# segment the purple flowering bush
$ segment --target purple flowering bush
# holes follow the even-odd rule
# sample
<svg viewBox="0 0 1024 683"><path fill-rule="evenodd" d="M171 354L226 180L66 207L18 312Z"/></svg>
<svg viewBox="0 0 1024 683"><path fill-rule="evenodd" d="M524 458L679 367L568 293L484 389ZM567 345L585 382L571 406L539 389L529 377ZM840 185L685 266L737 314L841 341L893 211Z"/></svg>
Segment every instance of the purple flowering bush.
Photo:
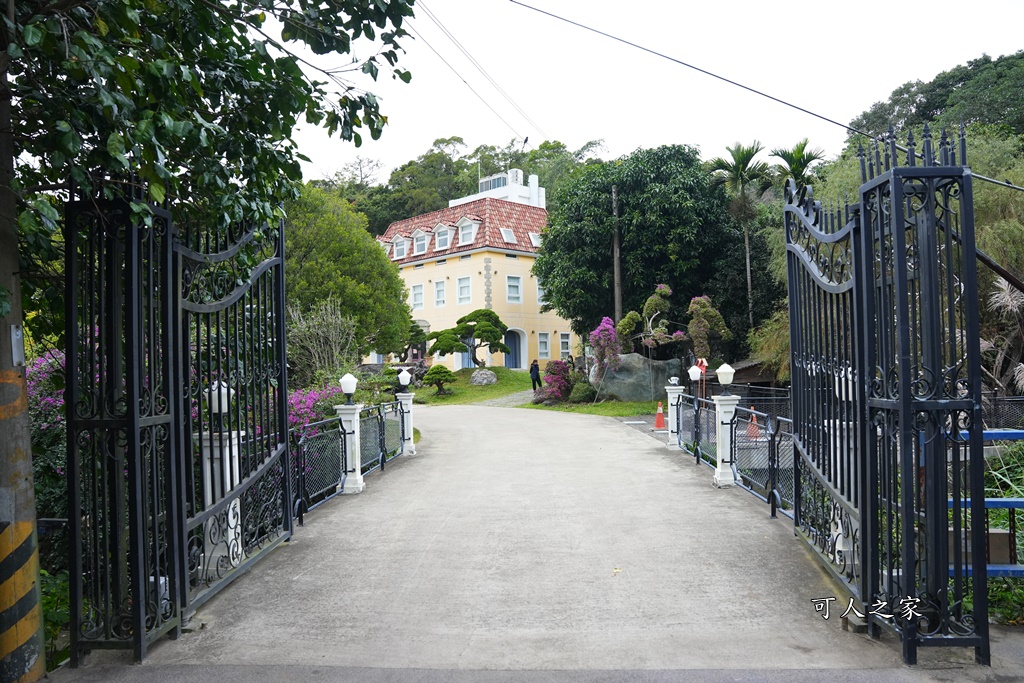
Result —
<svg viewBox="0 0 1024 683"><path fill-rule="evenodd" d="M60 351L51 351L29 363L26 373L28 393L28 412L30 421L36 502L39 517L67 518L66 444L67 438L64 392L64 353Z"/></svg>
<svg viewBox="0 0 1024 683"><path fill-rule="evenodd" d="M290 391L288 395L288 426L294 444L301 436L301 428L309 424L337 416L334 406L345 402L345 397L339 385L328 385L321 388L299 389ZM315 431L304 430L307 435L313 435Z"/></svg>
<svg viewBox="0 0 1024 683"><path fill-rule="evenodd" d="M611 318L605 316L599 325L589 335L589 343L593 350L596 369L595 382L600 382L609 369L613 370L619 367L619 357L622 350L615 324Z"/></svg>

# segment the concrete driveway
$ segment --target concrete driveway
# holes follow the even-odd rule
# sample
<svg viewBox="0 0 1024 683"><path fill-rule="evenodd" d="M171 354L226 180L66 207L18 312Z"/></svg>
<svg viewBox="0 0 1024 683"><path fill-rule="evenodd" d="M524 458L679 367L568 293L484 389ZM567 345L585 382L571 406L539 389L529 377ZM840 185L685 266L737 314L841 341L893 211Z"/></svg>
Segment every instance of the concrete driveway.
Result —
<svg viewBox="0 0 1024 683"><path fill-rule="evenodd" d="M415 421L423 435L417 457L399 459L384 472L369 476L365 493L336 498L310 513L292 540L205 606L182 639L157 643L142 666L127 665L122 654L93 653L79 671L58 671L55 681L470 681L910 681L1019 680L1024 662L1021 629L997 629L993 639L994 668L976 667L971 650L924 650L918 668L903 667L894 638L877 641L842 629L836 612L826 622L811 601L839 594L794 536L790 519L769 519L767 505L740 489L714 489L709 469L665 447L663 441L609 418L485 406L417 407Z"/></svg>

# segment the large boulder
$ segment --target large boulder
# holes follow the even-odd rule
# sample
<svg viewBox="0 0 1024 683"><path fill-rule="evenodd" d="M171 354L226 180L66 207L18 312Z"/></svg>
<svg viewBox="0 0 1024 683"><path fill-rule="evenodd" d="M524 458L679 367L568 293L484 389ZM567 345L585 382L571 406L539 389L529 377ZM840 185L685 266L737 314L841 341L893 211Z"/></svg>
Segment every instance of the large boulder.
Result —
<svg viewBox="0 0 1024 683"><path fill-rule="evenodd" d="M644 401L667 400L666 392L664 388L668 383L668 377L681 376L682 363L678 358L664 361L650 360L638 353L621 354L619 368L608 372L599 389L599 396L625 401Z"/></svg>
<svg viewBox="0 0 1024 683"><path fill-rule="evenodd" d="M498 379L496 374L493 371L485 369L477 369L471 374L470 385L488 385L497 383Z"/></svg>

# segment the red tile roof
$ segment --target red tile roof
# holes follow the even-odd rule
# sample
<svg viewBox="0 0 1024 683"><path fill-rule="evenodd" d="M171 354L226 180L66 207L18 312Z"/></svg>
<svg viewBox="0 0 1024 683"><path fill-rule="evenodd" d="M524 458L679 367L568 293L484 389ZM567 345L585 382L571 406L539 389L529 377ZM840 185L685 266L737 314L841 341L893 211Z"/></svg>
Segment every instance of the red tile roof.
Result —
<svg viewBox="0 0 1024 683"><path fill-rule="evenodd" d="M389 244L396 235L408 237L417 229L432 234L435 227L441 223L453 227L464 217L479 223L474 241L471 245L459 245L457 233L453 234L450 248L435 252L433 238L425 254L413 254L411 241L408 245L407 256L396 261L400 265L407 262L439 257L472 250L487 246L526 253L535 253L539 250L532 243L528 233L541 233L546 225L547 215L546 209L495 198L483 198L453 207L449 207L411 218L393 222L378 240ZM511 229L516 239L516 244L506 243L501 234L501 228Z"/></svg>

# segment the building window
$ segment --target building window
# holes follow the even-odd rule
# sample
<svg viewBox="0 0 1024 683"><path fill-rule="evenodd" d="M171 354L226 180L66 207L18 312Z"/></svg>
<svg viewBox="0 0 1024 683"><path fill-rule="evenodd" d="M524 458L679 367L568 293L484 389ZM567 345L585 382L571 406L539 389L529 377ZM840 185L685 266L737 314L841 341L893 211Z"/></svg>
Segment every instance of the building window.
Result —
<svg viewBox="0 0 1024 683"><path fill-rule="evenodd" d="M471 301L471 277L460 277L457 281L457 304L469 304Z"/></svg>
<svg viewBox="0 0 1024 683"><path fill-rule="evenodd" d="M560 333L560 355L562 360L567 359L570 354L570 333Z"/></svg>
<svg viewBox="0 0 1024 683"><path fill-rule="evenodd" d="M422 269L422 268L424 264L420 263L413 266L413 270Z"/></svg>
<svg viewBox="0 0 1024 683"><path fill-rule="evenodd" d="M460 234L459 245L467 245L472 243L474 238L475 228L474 224L465 224L460 227Z"/></svg>
<svg viewBox="0 0 1024 683"><path fill-rule="evenodd" d="M450 232L446 229L438 232L435 237L435 251L446 249L450 246Z"/></svg>
<svg viewBox="0 0 1024 683"><path fill-rule="evenodd" d="M424 305L424 295L422 283L417 285L413 285L411 289L412 309L417 310L423 309Z"/></svg>
<svg viewBox="0 0 1024 683"><path fill-rule="evenodd" d="M414 237L414 254L421 254L426 252L428 239L426 235L421 234Z"/></svg>
<svg viewBox="0 0 1024 683"><path fill-rule="evenodd" d="M521 280L521 276L507 276L507 303L522 303Z"/></svg>
<svg viewBox="0 0 1024 683"><path fill-rule="evenodd" d="M532 233L528 233L532 245L539 248L541 245L541 235L538 233L534 233L530 232Z"/></svg>
<svg viewBox="0 0 1024 683"><path fill-rule="evenodd" d="M518 255L516 254L505 254L506 259L511 259L516 260L518 259Z"/></svg>
<svg viewBox="0 0 1024 683"><path fill-rule="evenodd" d="M538 359L550 359L550 347L549 332L540 332L538 335Z"/></svg>
<svg viewBox="0 0 1024 683"><path fill-rule="evenodd" d="M545 292L542 285L539 280L537 283L537 301L538 305L544 305L545 301Z"/></svg>
<svg viewBox="0 0 1024 683"><path fill-rule="evenodd" d="M441 307L445 305L445 281L440 280L434 283L435 287L435 307Z"/></svg>
<svg viewBox="0 0 1024 683"><path fill-rule="evenodd" d="M406 254L406 247L404 239L398 239L394 244L394 258L397 259L404 258Z"/></svg>
<svg viewBox="0 0 1024 683"><path fill-rule="evenodd" d="M438 259L435 263L436 266L440 266L446 264L447 260L445 259Z"/></svg>
<svg viewBox="0 0 1024 683"><path fill-rule="evenodd" d="M515 235L512 229L506 228L501 228L500 230L504 243L517 243Z"/></svg>

